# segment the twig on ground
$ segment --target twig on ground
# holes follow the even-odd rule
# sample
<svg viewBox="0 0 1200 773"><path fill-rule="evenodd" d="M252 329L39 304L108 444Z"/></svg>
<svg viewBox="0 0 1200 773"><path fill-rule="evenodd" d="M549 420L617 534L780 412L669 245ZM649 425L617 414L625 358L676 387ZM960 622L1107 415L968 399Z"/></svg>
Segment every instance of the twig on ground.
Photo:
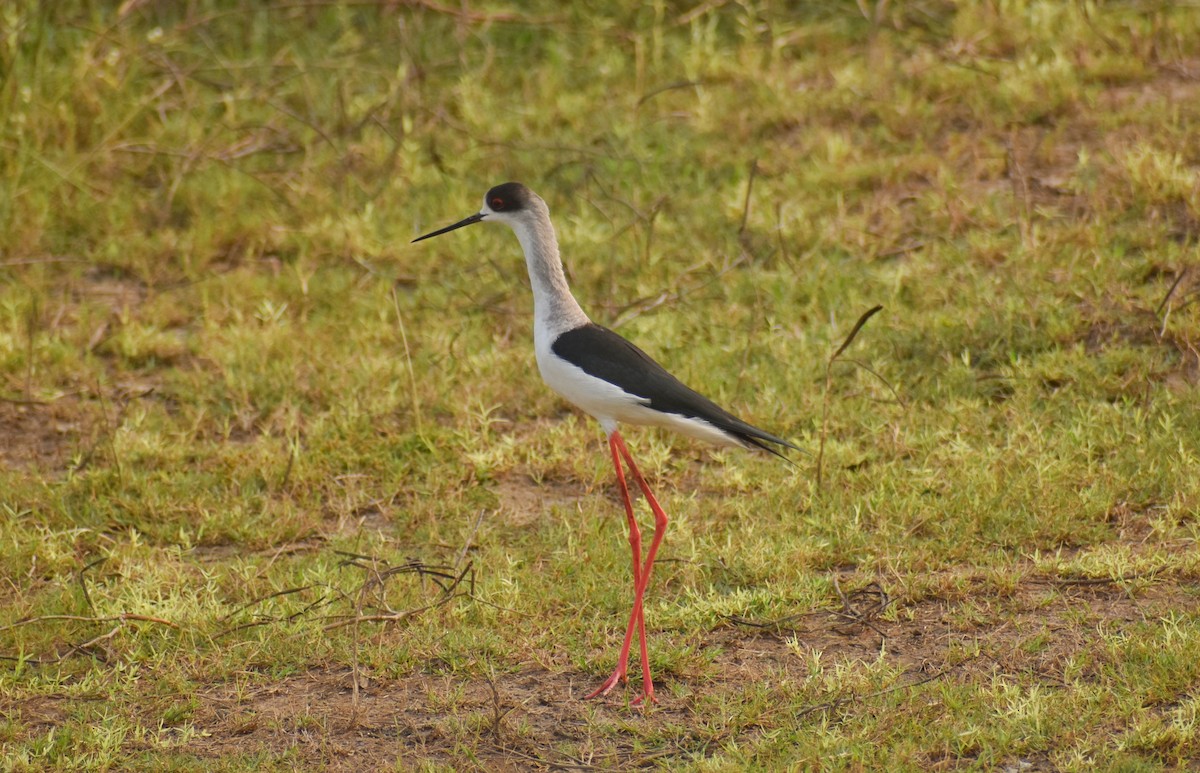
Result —
<svg viewBox="0 0 1200 773"><path fill-rule="evenodd" d="M0 402L17 405L50 405L49 401L30 399L22 399L0 396Z"/></svg>
<svg viewBox="0 0 1200 773"><path fill-rule="evenodd" d="M342 551L335 552L345 557L342 566L353 566L369 573L355 594L353 615L339 619L335 616L321 629L326 632L349 626L354 626L351 667L353 714L350 721L351 727L356 723L360 704L360 628L363 623L398 623L444 605L459 597L473 597L474 583L473 563L468 561L459 572L456 567L427 565L418 560L410 560L398 566L387 567L385 562L370 556ZM376 589L382 590L388 579L399 574L416 574L423 579L428 578L440 588L440 595L432 602L415 608L396 610L390 608L381 594L374 606L384 611L364 615L370 593ZM465 579L469 583L470 591L457 590Z"/></svg>
<svg viewBox="0 0 1200 773"><path fill-rule="evenodd" d="M895 601L878 582L873 582L862 588L847 594L843 592L836 576L833 576L833 586L843 607L839 610L821 609L800 613L766 621L757 621L736 615L729 615L724 618L737 625L770 630L777 634L803 632L791 626L792 624L807 617L829 615L853 625L859 625L869 628L886 640L887 635L872 623ZM856 607L856 602L872 596L877 600L874 605L864 609ZM848 630L846 625L833 626L834 631L843 635L852 635L852 631Z"/></svg>
<svg viewBox="0 0 1200 773"><path fill-rule="evenodd" d="M25 399L32 399L32 385L34 366L35 340L37 335L40 318L40 310L37 296L33 295L31 301L27 319L26 342L26 363L24 389Z"/></svg>
<svg viewBox="0 0 1200 773"><path fill-rule="evenodd" d="M101 444L105 444L109 451L119 480L124 480L122 466L116 450L115 435L122 428L130 403L149 396L156 390L152 387L137 394L118 395L113 416L110 422L106 396L98 380L93 390L100 404L103 429L87 451L74 467L73 471L78 472L86 468L90 463Z"/></svg>
<svg viewBox="0 0 1200 773"><path fill-rule="evenodd" d="M1153 576L1156 572L1141 572L1128 575L1124 575L1117 577L1055 577L1033 578L1028 581L1034 584L1041 584L1061 586L1117 585L1134 580Z"/></svg>
<svg viewBox="0 0 1200 773"><path fill-rule="evenodd" d="M772 620L762 621L753 620L739 615L725 615L725 619L736 625L769 630L777 634L788 632L793 633L802 632L801 629L793 628L792 624L804 618L827 614L829 610L815 610L808 612L794 614Z"/></svg>
<svg viewBox="0 0 1200 773"><path fill-rule="evenodd" d="M893 600L878 582L873 582L864 587L853 592L848 596L841 590L838 578L834 574L833 579L833 585L842 603L842 610L836 614L846 620L851 625L857 625L869 628L881 637L886 639L887 635L872 622L892 604ZM874 606L863 609L857 608L853 602L865 599L872 596L877 600ZM850 630L839 630L839 626L833 629L841 634L850 634Z"/></svg>
<svg viewBox="0 0 1200 773"><path fill-rule="evenodd" d="M262 595L253 599L225 615L221 620L225 621L246 610L263 602L271 599L299 593L317 586L313 585L306 585L293 588L286 589Z"/></svg>
<svg viewBox="0 0 1200 773"><path fill-rule="evenodd" d="M131 613L123 613L111 616L46 615L25 619L0 627L0 632L23 626L45 622L60 621L91 623L118 623L107 632L94 637L82 643L70 645L66 651L51 657L34 657L6 655L0 654L0 660L46 665L58 663L78 653L82 653L100 643L112 639L129 622L147 622L163 625L179 631L180 626L170 621L153 616Z"/></svg>
<svg viewBox="0 0 1200 773"><path fill-rule="evenodd" d="M501 734L501 728L504 717L513 710L516 706L511 706L507 709L503 709L497 687L496 687L494 670L489 664L489 671L485 680L490 689L492 697L492 725L490 729L494 740L499 741Z"/></svg>
<svg viewBox="0 0 1200 773"><path fill-rule="evenodd" d="M91 616L67 615L47 615L23 619L7 625L0 626L0 631L7 630L27 625L53 621L66 621L94 623L135 621L148 622L164 625L179 631L180 626L170 621L160 618L146 615L131 613L122 613L118 615L97 617Z"/></svg>

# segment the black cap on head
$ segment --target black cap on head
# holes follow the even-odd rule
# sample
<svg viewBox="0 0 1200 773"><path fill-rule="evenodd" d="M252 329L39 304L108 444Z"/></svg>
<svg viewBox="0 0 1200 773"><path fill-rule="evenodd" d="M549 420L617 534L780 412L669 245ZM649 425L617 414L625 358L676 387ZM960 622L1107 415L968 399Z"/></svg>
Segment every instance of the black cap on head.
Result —
<svg viewBox="0 0 1200 773"><path fill-rule="evenodd" d="M522 184L517 182L508 182L494 187L488 191L485 200L488 206L495 212L515 212L526 208L532 199L532 191Z"/></svg>

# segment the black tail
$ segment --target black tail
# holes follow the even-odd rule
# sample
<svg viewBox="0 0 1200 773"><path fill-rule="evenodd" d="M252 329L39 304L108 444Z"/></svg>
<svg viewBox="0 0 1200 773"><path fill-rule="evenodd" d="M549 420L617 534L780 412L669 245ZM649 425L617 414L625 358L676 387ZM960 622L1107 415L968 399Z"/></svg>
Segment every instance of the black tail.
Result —
<svg viewBox="0 0 1200 773"><path fill-rule="evenodd" d="M776 446L786 448L807 454L807 452L790 442L739 420L735 419L724 425L718 425L720 429L737 438L747 448L764 450L794 465L793 461L781 452Z"/></svg>

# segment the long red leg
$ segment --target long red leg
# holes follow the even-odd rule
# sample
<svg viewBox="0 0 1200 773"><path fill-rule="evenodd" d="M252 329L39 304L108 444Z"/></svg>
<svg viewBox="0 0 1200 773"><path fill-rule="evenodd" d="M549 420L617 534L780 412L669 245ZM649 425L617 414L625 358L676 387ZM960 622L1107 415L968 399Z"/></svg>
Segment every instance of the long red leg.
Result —
<svg viewBox="0 0 1200 773"><path fill-rule="evenodd" d="M631 550L635 593L640 584L641 568L641 534L635 518L633 506L621 464L621 455L619 449L624 444L615 430L609 437L610 450L627 517ZM607 694L619 682L625 681L627 677L627 663L632 641L633 628L636 623L644 668L648 661L647 646L643 611L641 605L634 605L617 665L612 675L595 691L585 697L588 699Z"/></svg>
<svg viewBox="0 0 1200 773"><path fill-rule="evenodd" d="M650 578L656 554L665 534L668 518L654 496L620 436L614 432L613 437L621 454L642 491L655 516L655 532L637 582L634 605L635 610L642 610L644 594ZM643 701L656 702L650 670L647 650L643 645L642 650L643 680L643 696L635 702L635 705Z"/></svg>

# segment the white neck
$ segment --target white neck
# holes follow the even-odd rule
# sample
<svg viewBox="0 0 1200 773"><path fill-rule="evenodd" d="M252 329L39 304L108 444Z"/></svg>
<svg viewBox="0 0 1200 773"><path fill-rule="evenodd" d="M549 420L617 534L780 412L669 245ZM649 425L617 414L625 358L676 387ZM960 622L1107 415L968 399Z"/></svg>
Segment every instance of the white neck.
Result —
<svg viewBox="0 0 1200 773"><path fill-rule="evenodd" d="M590 321L571 293L565 275L558 248L557 239L546 206L538 201L539 208L530 211L530 215L511 224L523 248L534 298L535 339L548 334L550 341L562 333L584 325Z"/></svg>

